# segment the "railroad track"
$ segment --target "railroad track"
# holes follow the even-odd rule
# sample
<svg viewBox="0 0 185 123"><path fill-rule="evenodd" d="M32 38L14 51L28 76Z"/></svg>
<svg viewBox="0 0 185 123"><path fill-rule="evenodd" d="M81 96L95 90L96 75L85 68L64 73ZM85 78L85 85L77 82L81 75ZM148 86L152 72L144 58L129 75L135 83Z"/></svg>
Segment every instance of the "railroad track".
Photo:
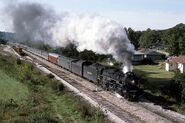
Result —
<svg viewBox="0 0 185 123"><path fill-rule="evenodd" d="M33 61L38 63L40 64L66 81L71 85L78 89L80 91L84 93L93 100L94 100L100 105L104 107L113 113L118 117L124 121L130 123L144 123L142 122L151 123L170 123L174 122L181 123L185 123L185 119L173 117L164 113L147 106L141 103L136 103L130 102L122 98L122 99L117 98L114 94L110 92L104 91L99 87L80 77L75 75L72 73L64 69L45 60L41 58L26 51L25 51L28 55L32 57ZM98 90L100 91L95 91Z"/></svg>

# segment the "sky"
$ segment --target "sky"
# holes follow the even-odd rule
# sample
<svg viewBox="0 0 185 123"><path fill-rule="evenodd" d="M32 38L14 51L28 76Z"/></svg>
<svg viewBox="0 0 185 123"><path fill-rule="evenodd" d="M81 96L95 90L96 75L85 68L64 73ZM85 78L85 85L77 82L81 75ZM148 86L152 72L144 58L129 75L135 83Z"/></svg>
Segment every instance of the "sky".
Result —
<svg viewBox="0 0 185 123"><path fill-rule="evenodd" d="M179 23L185 23L185 0L18 0L19 2L24 1L28 1L41 3L54 9L58 12L62 12L64 11L76 13L84 13L97 14L103 16L119 23L125 27L130 27L134 29L135 30L144 30L148 28L155 29L166 29L174 26ZM0 17L0 30L3 31L11 31L9 28L8 21L4 19L3 19L6 13L2 13L2 11L1 10ZM4 8L8 2L7 1L11 2L16 0L0 0L0 10Z"/></svg>

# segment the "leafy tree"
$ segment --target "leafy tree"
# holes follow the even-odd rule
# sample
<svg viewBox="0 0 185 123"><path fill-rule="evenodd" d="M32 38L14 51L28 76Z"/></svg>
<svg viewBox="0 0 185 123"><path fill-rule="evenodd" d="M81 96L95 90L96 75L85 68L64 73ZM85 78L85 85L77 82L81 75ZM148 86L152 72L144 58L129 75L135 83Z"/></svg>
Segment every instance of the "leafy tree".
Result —
<svg viewBox="0 0 185 123"><path fill-rule="evenodd" d="M185 33L183 36L179 37L179 41L178 39L179 43L179 48L181 52L180 54L183 55L185 54Z"/></svg>
<svg viewBox="0 0 185 123"><path fill-rule="evenodd" d="M182 74L178 72L176 72L174 77L174 81L176 85L175 90L177 91L173 92L177 94L176 95L177 100L182 101L180 102L185 103L185 74Z"/></svg>
<svg viewBox="0 0 185 123"><path fill-rule="evenodd" d="M0 39L0 44L6 44L8 42L6 40L2 39Z"/></svg>
<svg viewBox="0 0 185 123"><path fill-rule="evenodd" d="M89 50L83 50L85 51L80 52L79 57L81 59L95 62L98 60L98 57L93 51Z"/></svg>
<svg viewBox="0 0 185 123"><path fill-rule="evenodd" d="M160 34L156 31L149 29L146 30L148 31L145 31L142 35L139 40L139 43L140 47L145 48L149 48L153 46L155 46L155 44L161 41Z"/></svg>
<svg viewBox="0 0 185 123"><path fill-rule="evenodd" d="M128 28L127 33L128 33L128 37L133 45L134 45L136 49L139 47L139 38L141 37L142 33L141 31L135 31L131 28Z"/></svg>
<svg viewBox="0 0 185 123"><path fill-rule="evenodd" d="M52 47L50 45L46 44L42 44L38 46L38 50L39 49L46 51L51 51L52 49Z"/></svg>
<svg viewBox="0 0 185 123"><path fill-rule="evenodd" d="M172 55L184 55L185 53L185 26L184 24L180 24L178 25L173 28L166 30L166 32L164 34L163 39L167 47L168 52Z"/></svg>
<svg viewBox="0 0 185 123"><path fill-rule="evenodd" d="M75 44L71 43L69 44L65 47L64 48L60 48L56 49L56 52L65 56L69 57L78 58L79 53L77 49L77 46Z"/></svg>

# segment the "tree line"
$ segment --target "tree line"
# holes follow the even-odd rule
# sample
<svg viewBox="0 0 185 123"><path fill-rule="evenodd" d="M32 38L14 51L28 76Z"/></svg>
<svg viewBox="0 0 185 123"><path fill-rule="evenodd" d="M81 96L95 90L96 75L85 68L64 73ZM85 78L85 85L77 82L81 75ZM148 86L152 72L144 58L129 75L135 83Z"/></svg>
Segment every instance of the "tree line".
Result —
<svg viewBox="0 0 185 123"><path fill-rule="evenodd" d="M145 31L135 31L131 28L126 29L128 36L128 37L134 45L136 49L139 48L155 48L159 49L164 50L170 53L170 55L184 55L185 53L185 24L181 24L183 23L176 25L175 27L163 30L154 30L148 29Z"/></svg>
<svg viewBox="0 0 185 123"><path fill-rule="evenodd" d="M170 55L185 55L185 24L181 23L171 28L163 30L156 30L148 29L144 31L136 31L131 28L125 28L126 31L131 42L135 47L136 49L141 48L153 48L160 49L166 51L170 53ZM70 44L64 48L58 48L54 51L60 52L63 51L63 54L68 56L71 57L78 57L82 58L86 57L86 58L91 60L96 61L98 58L94 52L86 50L82 52L78 52L75 48L76 48L75 45L71 44ZM50 51L53 49L48 45L47 45L42 42L37 42L36 44L30 41L25 41L24 43L28 44L33 47L41 49L48 51ZM11 33L4 32L0 32L0 43L6 43L8 39L9 40L14 40L15 36L16 38L15 34ZM101 56L104 57L106 56Z"/></svg>

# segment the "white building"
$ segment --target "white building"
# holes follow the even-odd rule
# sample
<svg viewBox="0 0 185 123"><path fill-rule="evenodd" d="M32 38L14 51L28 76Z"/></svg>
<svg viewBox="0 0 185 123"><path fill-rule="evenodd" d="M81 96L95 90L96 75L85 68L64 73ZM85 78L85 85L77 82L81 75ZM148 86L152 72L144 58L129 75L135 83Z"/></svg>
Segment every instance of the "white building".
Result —
<svg viewBox="0 0 185 123"><path fill-rule="evenodd" d="M168 60L166 62L166 66L165 67L166 71L171 71L178 70L182 73L184 73L185 71L185 56L181 56L177 57L172 57L168 58Z"/></svg>

